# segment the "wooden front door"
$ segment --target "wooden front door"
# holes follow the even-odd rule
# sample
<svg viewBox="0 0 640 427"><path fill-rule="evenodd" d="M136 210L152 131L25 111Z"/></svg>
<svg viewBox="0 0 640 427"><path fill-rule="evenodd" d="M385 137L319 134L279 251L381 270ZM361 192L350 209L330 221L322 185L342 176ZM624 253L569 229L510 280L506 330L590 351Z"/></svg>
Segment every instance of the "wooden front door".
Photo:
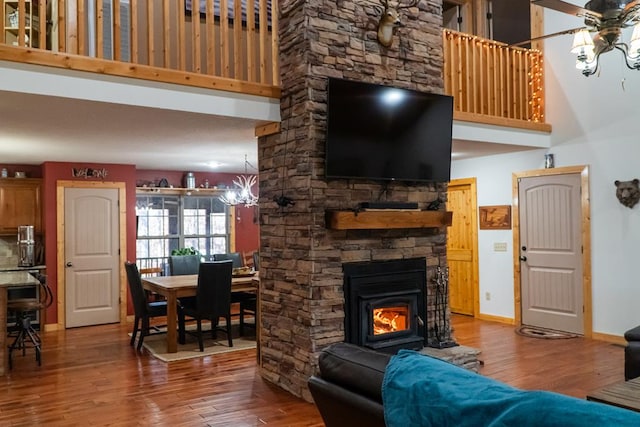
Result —
<svg viewBox="0 0 640 427"><path fill-rule="evenodd" d="M476 182L475 178L452 180L448 185L447 210L453 212L452 224L447 231L447 257L449 268L449 299L451 311L455 313L474 316L478 311L478 292L477 219Z"/></svg>
<svg viewBox="0 0 640 427"><path fill-rule="evenodd" d="M118 188L64 188L64 242L65 254L64 258L65 290L65 327L73 327L120 322L120 227L118 203L119 197Z"/></svg>
<svg viewBox="0 0 640 427"><path fill-rule="evenodd" d="M520 227L519 246L521 294L522 324L581 334L584 333L583 258L582 250L581 193L581 177L579 173L519 178L518 183L519 215Z"/></svg>

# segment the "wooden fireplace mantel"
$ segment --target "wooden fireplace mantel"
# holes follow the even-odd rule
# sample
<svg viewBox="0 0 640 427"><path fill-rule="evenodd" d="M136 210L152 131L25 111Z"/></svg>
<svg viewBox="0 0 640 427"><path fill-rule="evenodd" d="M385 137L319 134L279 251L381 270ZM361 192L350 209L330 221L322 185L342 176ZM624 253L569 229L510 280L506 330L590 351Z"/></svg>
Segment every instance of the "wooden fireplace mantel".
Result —
<svg viewBox="0 0 640 427"><path fill-rule="evenodd" d="M450 226L452 222L452 218L453 212L443 211L418 211L396 210L370 210L357 212L353 211L327 210L325 213L325 220L327 228L338 230L361 229L391 229L414 228L436 228Z"/></svg>

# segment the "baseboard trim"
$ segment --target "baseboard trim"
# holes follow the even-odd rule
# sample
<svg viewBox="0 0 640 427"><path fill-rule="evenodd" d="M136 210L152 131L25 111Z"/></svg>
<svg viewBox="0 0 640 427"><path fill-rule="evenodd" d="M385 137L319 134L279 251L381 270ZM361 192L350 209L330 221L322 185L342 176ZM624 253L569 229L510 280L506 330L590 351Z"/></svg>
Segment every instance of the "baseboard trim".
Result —
<svg viewBox="0 0 640 427"><path fill-rule="evenodd" d="M44 331L47 332L53 331L57 331L61 329L59 324L55 323L56 324L45 324L44 327Z"/></svg>
<svg viewBox="0 0 640 427"><path fill-rule="evenodd" d="M592 339L600 341L608 342L614 344L625 346L627 345L627 341L625 340L623 336L614 335L610 334L599 333L593 332L592 335Z"/></svg>
<svg viewBox="0 0 640 427"><path fill-rule="evenodd" d="M480 320L490 321L507 324L512 325L516 324L515 323L515 319L511 318L504 317L486 314L479 314L476 318Z"/></svg>

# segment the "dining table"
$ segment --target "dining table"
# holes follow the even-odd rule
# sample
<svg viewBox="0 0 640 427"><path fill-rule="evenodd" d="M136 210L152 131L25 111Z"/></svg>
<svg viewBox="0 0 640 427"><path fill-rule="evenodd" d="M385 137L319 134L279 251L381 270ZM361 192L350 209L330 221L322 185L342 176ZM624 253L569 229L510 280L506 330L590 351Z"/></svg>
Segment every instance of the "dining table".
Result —
<svg viewBox="0 0 640 427"><path fill-rule="evenodd" d="M167 301L167 353L175 353L178 351L177 340L177 299L196 295L198 275L193 275L158 276L148 277L143 277L142 282L144 289L155 293L165 297ZM258 292L260 282L258 272L249 274L235 275L232 278L232 293L237 292ZM256 323L258 322L260 306L258 297L256 319ZM256 326L256 340L259 344L259 328Z"/></svg>

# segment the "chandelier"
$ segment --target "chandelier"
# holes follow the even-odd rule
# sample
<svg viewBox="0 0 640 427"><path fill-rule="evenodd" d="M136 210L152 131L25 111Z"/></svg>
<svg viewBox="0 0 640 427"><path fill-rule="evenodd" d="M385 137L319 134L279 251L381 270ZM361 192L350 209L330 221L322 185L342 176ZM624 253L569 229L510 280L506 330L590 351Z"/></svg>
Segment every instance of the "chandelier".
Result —
<svg viewBox="0 0 640 427"><path fill-rule="evenodd" d="M619 41L622 30L618 27L601 31L592 39L587 29L582 29L575 34L571 52L577 54L576 68L580 70L584 76L589 76L597 72L599 63L599 58L601 54L616 49L623 53L626 66L631 69L640 70L640 22L634 26L629 45Z"/></svg>
<svg viewBox="0 0 640 427"><path fill-rule="evenodd" d="M248 162L246 154L245 157L245 174L236 176L236 179L231 181L235 187L229 189L222 195L219 198L224 204L230 206L243 205L247 207L257 206L258 202L258 195L254 194L252 188L257 182L257 175L249 175L247 172L247 167L250 166L254 169L257 169Z"/></svg>

